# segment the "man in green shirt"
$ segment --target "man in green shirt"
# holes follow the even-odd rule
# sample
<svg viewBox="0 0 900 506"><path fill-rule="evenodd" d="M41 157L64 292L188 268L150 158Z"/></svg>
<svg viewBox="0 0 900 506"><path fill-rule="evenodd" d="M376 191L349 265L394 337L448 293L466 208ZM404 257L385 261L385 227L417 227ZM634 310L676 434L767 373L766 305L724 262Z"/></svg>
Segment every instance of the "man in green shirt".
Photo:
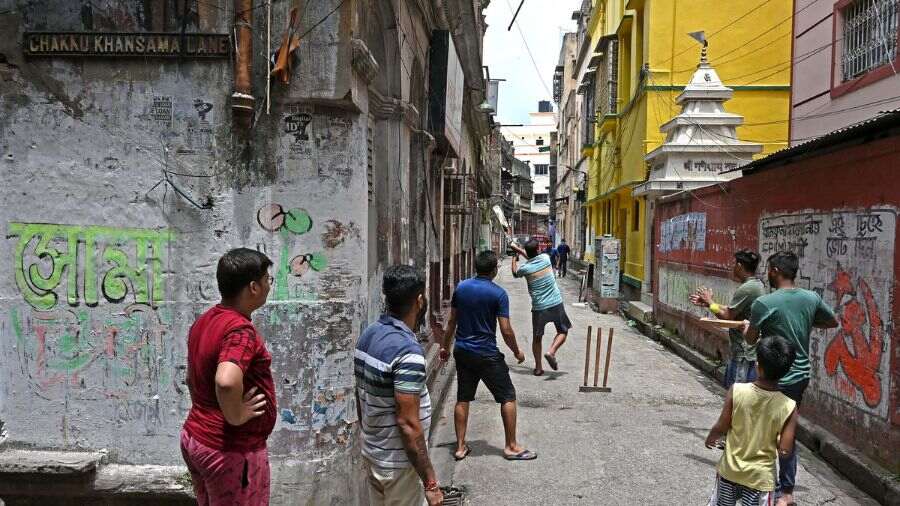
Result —
<svg viewBox="0 0 900 506"><path fill-rule="evenodd" d="M734 253L735 261L733 275L741 284L732 296L730 304L726 306L714 303L712 290L706 287L699 287L694 295L690 295L690 301L695 305L708 308L718 318L728 320L749 320L751 306L756 299L765 293L764 285L755 275L761 256L753 250L744 249ZM741 329L729 329L731 357L725 371L724 386L727 390L734 383L752 382L756 380L756 346L746 343Z"/></svg>
<svg viewBox="0 0 900 506"><path fill-rule="evenodd" d="M779 382L780 391L795 401L799 407L810 377L809 338L813 328L825 329L838 327L838 323L832 308L825 304L820 295L812 291L798 288L793 284L800 264L797 255L789 251L780 251L768 258L768 281L774 292L758 298L752 305L749 321L745 325L745 338L748 343L755 344L760 337L783 336L795 347L796 357L789 371ZM782 506L793 504L793 491L796 479L797 463L796 451L792 451L790 455L778 457L780 463L778 486L781 496L776 504Z"/></svg>

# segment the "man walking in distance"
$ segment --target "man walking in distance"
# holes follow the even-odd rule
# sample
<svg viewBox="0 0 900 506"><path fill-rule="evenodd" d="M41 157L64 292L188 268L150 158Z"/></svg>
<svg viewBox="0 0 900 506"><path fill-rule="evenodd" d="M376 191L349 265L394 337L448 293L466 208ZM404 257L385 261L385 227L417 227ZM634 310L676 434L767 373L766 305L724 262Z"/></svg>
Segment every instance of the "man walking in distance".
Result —
<svg viewBox="0 0 900 506"><path fill-rule="evenodd" d="M557 247L558 259L558 263L557 270L559 274L559 277L566 277L567 271L567 265L568 257L571 251L565 239L561 239L561 244Z"/></svg>
<svg viewBox="0 0 900 506"><path fill-rule="evenodd" d="M565 342L571 323L566 313L549 256L545 254L538 254L539 243L532 239L524 244L524 249L515 244L510 246L516 253L511 262L513 277L525 277L532 302L533 343L532 348L535 359L534 376L540 376L544 373L541 359L543 330L548 323L554 323L557 333L553 342L544 357L553 370L558 370L556 352ZM529 260L519 268L518 257L521 253Z"/></svg>
<svg viewBox="0 0 900 506"><path fill-rule="evenodd" d="M694 305L709 308L715 317L726 320L749 320L751 304L759 297L765 294L764 284L754 276L760 260L759 253L745 249L735 253L735 262L732 275L741 284L734 293L728 306L724 306L714 302L712 290L706 287L701 287L689 298ZM753 382L756 378L756 346L746 343L741 328L729 329L731 357L726 369L724 383L726 390L734 383Z"/></svg>
<svg viewBox="0 0 900 506"><path fill-rule="evenodd" d="M228 251L218 262L216 276L222 301L207 311L192 325L188 336L187 379L192 405L181 434L181 452L191 476L198 504L202 506L229 505L253 506L269 504L270 474L266 441L276 422L276 404L274 383L271 372L271 356L251 321L251 313L264 305L273 280L267 271L273 262L263 254L245 247Z"/></svg>
<svg viewBox="0 0 900 506"><path fill-rule="evenodd" d="M748 343L755 344L758 339L778 335L785 337L795 347L796 357L789 371L779 382L780 391L800 405L810 377L809 337L813 328L825 329L838 327L833 310L827 306L816 292L799 288L793 284L799 268L798 255L788 251L780 251L768 258L768 282L774 292L760 297L752 304L749 322L745 322L745 338ZM779 457L778 501L777 506L786 506L794 503L793 495L798 461L795 450L788 455Z"/></svg>
<svg viewBox="0 0 900 506"><path fill-rule="evenodd" d="M483 251L476 256L475 263L476 277L465 280L458 285L451 299L451 312L446 330L439 341L441 361L449 359L449 341L455 336L454 356L457 374L457 402L455 408L455 422L457 446L454 456L456 460L462 460L471 452L466 443L466 433L470 402L474 400L479 381L483 381L500 407L505 434L504 457L508 460L534 460L538 455L518 445L516 438L516 394L504 356L498 349L496 339L496 327L499 320L502 337L520 364L525 361L525 356L518 346L509 317L509 300L506 291L492 281L498 273L497 255L492 251Z"/></svg>
<svg viewBox="0 0 900 506"><path fill-rule="evenodd" d="M354 357L357 408L359 417L363 456L367 462L369 505L421 506L426 499L428 505L441 505L443 498L429 456L426 442L431 422L431 402L426 383L426 363L423 349L412 330L420 327L427 312L424 273L409 265L395 265L387 269L382 280L386 313L367 328L359 338Z"/></svg>

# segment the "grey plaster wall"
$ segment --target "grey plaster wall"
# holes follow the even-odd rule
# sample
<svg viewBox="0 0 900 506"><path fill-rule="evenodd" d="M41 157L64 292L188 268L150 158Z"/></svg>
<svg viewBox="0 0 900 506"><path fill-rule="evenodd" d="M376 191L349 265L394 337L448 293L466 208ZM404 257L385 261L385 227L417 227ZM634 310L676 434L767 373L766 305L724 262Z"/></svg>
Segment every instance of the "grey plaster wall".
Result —
<svg viewBox="0 0 900 506"><path fill-rule="evenodd" d="M261 106L250 140L240 138L232 129L230 106L232 61L184 61L149 59L24 59L21 49L22 30L99 30L131 23L133 31L147 28L145 2L105 2L106 12L93 11L89 27L80 2L0 1L0 227L0 416L10 444L40 447L108 449L114 462L179 465L178 432L191 403L184 381L186 334L195 317L218 300L214 274L217 257L234 246L261 249L273 259L276 282L268 304L254 318L273 356L279 419L269 445L273 463L274 504L295 503L300 496L325 502L359 495L349 478L360 471L354 423L352 348L359 331L368 322L373 290L368 286L367 117L350 106L366 103L363 95L338 103L359 84L347 65L351 20L357 2L350 2L310 35L303 52L314 64L301 65L293 85L282 89L274 85L270 115ZM188 27L229 33L229 17L211 10ZM265 94L265 63L256 58L254 86L258 97ZM273 27L285 26L288 4L273 7ZM312 2L307 25L325 16L328 6ZM262 54L264 25L256 22L256 54ZM303 95L303 85L314 85L315 101ZM180 26L177 16L165 25Z"/></svg>

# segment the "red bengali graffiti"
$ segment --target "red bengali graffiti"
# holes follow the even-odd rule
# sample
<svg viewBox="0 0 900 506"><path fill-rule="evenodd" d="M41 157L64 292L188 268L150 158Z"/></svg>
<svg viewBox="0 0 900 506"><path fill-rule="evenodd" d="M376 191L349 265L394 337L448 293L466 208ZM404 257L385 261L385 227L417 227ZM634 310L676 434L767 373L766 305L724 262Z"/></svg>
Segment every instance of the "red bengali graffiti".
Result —
<svg viewBox="0 0 900 506"><path fill-rule="evenodd" d="M851 384L862 393L864 400L869 407L876 407L882 399L882 391L878 373L881 366L883 339L883 323L871 289L864 279L860 278L856 287L847 271L839 270L829 287L836 294L840 329L828 345L824 356L825 368L828 375L834 377L840 365ZM868 322L868 338L863 330ZM845 296L851 297L843 304ZM852 352L847 342L852 342ZM860 294L864 304L860 303Z"/></svg>

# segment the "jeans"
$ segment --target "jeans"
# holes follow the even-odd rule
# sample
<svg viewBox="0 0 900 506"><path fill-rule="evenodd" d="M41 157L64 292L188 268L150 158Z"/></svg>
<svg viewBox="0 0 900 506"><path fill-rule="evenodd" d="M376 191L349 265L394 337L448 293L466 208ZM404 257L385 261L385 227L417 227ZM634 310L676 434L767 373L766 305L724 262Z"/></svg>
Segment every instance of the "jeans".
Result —
<svg viewBox="0 0 900 506"><path fill-rule="evenodd" d="M727 390L735 383L749 383L757 380L756 363L757 362L739 358L730 360L726 367L724 382L724 386Z"/></svg>
<svg viewBox="0 0 900 506"><path fill-rule="evenodd" d="M779 473L776 491L783 493L792 493L796 483L796 479L798 460L795 444L790 455L783 457L779 456ZM789 385L779 385L779 389L782 393L796 402L798 409L808 384L808 379Z"/></svg>

